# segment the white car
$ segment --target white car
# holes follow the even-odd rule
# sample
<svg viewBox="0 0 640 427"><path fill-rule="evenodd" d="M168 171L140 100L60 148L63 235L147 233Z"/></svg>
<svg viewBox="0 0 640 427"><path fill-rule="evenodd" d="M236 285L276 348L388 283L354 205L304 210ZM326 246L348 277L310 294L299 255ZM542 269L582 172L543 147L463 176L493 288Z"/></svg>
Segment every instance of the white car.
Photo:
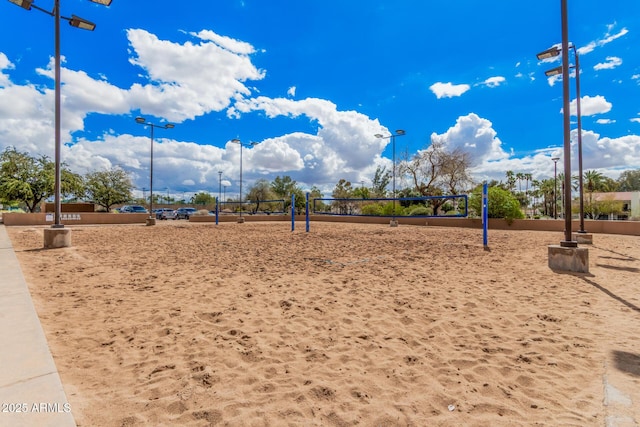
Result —
<svg viewBox="0 0 640 427"><path fill-rule="evenodd" d="M156 219L163 220L173 219L174 221L176 218L176 212L174 209L168 208L160 208L155 211L155 215Z"/></svg>

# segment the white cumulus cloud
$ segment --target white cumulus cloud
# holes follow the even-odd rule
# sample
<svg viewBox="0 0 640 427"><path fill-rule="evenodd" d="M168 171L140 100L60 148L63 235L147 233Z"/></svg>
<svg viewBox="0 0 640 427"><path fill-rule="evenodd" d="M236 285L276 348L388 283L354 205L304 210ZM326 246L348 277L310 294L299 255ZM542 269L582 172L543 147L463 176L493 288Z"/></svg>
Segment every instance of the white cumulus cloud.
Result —
<svg viewBox="0 0 640 427"><path fill-rule="evenodd" d="M450 82L446 83L438 82L430 86L430 90L435 94L438 99L445 98L449 98L456 97L460 96L472 88L467 84L459 84L455 85Z"/></svg>
<svg viewBox="0 0 640 427"><path fill-rule="evenodd" d="M604 96L598 95L594 97L586 96L581 97L581 116L590 116L609 112L612 108L612 104L606 100ZM577 114L577 102L575 98L570 104L570 109L571 115L576 116Z"/></svg>
<svg viewBox="0 0 640 427"><path fill-rule="evenodd" d="M618 32L614 34L610 33L613 28L616 24L609 24L607 30L607 32L603 38L590 42L586 45L577 49L578 53L581 55L587 54L591 52L596 48L601 47L612 42L613 41L624 36L629 32L627 28L624 28Z"/></svg>
<svg viewBox="0 0 640 427"><path fill-rule="evenodd" d="M617 67L621 65L622 63L622 59L618 57L611 56L607 56L609 57L606 57L606 62L596 64L593 68L595 70L612 69Z"/></svg>
<svg viewBox="0 0 640 427"><path fill-rule="evenodd" d="M507 80L504 77L500 76L494 76L496 77L491 77L485 80L485 81L481 83L486 86L491 88L499 86Z"/></svg>
<svg viewBox="0 0 640 427"><path fill-rule="evenodd" d="M165 118L171 121L181 122L214 111L222 111L228 107L232 99L238 96L247 96L252 93L244 83L249 80L262 80L266 72L257 69L252 63L249 55L255 51L253 47L247 43L220 36L211 31L189 34L199 40L199 43L186 42L182 44L160 39L155 35L141 29L129 29L126 34L135 53L129 62L142 68L146 73L149 83L144 85L136 84L130 89L130 102L134 108L139 108L143 113Z"/></svg>
<svg viewBox="0 0 640 427"><path fill-rule="evenodd" d="M489 120L479 117L476 113L471 113L465 116L458 117L456 124L448 129L445 133L441 134L432 133L431 138L432 143L438 143L450 150L461 149L471 154L475 164L479 164L484 161L493 161L506 158L508 156L502 148L502 143L497 136L497 132L493 129L492 124Z"/></svg>

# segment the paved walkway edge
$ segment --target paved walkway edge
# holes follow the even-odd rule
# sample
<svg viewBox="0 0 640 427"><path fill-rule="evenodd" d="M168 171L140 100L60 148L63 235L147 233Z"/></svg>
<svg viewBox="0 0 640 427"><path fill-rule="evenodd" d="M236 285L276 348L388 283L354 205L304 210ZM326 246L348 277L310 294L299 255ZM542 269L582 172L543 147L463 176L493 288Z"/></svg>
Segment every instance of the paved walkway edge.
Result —
<svg viewBox="0 0 640 427"><path fill-rule="evenodd" d="M75 427L76 425L57 370L18 261L4 225L0 224L0 336L2 343L0 354L0 425L13 426L36 426Z"/></svg>

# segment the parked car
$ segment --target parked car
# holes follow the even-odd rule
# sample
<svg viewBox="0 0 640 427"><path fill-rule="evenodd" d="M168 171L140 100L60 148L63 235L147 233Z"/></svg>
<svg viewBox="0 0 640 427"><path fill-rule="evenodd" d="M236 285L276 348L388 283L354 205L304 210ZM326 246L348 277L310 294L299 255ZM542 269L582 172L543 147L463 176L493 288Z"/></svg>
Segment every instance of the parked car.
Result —
<svg viewBox="0 0 640 427"><path fill-rule="evenodd" d="M148 213L148 210L142 206L138 205L124 205L126 206L122 206L119 210L120 213Z"/></svg>
<svg viewBox="0 0 640 427"><path fill-rule="evenodd" d="M176 212L174 209L168 208L159 208L161 209L157 209L155 215L156 219L165 220L171 219L175 220L176 218Z"/></svg>
<svg viewBox="0 0 640 427"><path fill-rule="evenodd" d="M198 211L194 208L182 207L183 208L179 208L175 211L176 213L176 219L188 219Z"/></svg>

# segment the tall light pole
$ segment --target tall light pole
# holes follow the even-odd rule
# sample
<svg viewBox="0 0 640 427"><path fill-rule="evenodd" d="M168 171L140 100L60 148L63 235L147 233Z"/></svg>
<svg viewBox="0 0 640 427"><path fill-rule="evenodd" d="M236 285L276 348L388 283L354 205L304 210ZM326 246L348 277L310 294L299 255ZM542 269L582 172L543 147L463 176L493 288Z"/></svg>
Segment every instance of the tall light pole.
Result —
<svg viewBox="0 0 640 427"><path fill-rule="evenodd" d="M243 146L249 148L247 147L252 147L258 144L257 142L251 142L246 145L242 143L239 139L236 138L229 141L233 143L239 144L240 148L240 197L239 195L240 201L240 212L239 217L237 223L245 223L244 218L242 215L243 211L242 198L243 197L242 193L242 189L243 157Z"/></svg>
<svg viewBox="0 0 640 427"><path fill-rule="evenodd" d="M563 85L563 128L564 150L564 185L563 192L564 196L565 226L565 239L559 243L561 247L566 247L573 248L577 247L577 241L572 241L571 202L571 170L570 147L570 102L569 73L569 56L563 53L562 58L562 66L557 68L562 73ZM561 52L568 52L569 48L568 33L568 25L567 0L561 0L561 29L562 35ZM538 54L538 59L544 59L553 56L556 49L552 48ZM579 134L582 134L580 129Z"/></svg>
<svg viewBox="0 0 640 427"><path fill-rule="evenodd" d="M395 134L391 134L386 136L381 134L377 134L373 135L377 138L386 139L391 139L392 143L393 159L392 188L393 198L393 208L392 219L390 223L390 227L397 227L398 224L396 218L396 145L395 141L396 137L400 136L404 136L406 134L405 130L399 129L395 131Z"/></svg>
<svg viewBox="0 0 640 427"><path fill-rule="evenodd" d="M583 173L582 138L581 107L580 71L579 55L574 43L569 46L573 50L575 59L575 65L576 77L576 110L577 118L578 140L578 152L579 174L579 203L580 229L578 233L586 233L584 226L584 196ZM561 49L555 46L537 55L540 60L559 56L561 53ZM564 66L560 66L544 72L549 77L561 74Z"/></svg>
<svg viewBox="0 0 640 427"><path fill-rule="evenodd" d="M242 143L239 139L235 138L231 140L232 141L230 142L239 144L240 148L240 177L239 190L240 212L239 217L237 221L239 223L244 223L244 219L242 215L243 206L242 205L242 163L243 145Z"/></svg>
<svg viewBox="0 0 640 427"><path fill-rule="evenodd" d="M559 157L555 157L550 160L554 161L554 188L553 207L553 211L554 219L557 219L557 163L559 159Z"/></svg>
<svg viewBox="0 0 640 427"><path fill-rule="evenodd" d="M50 11L33 4L33 0L8 0L11 2L27 10L35 9L43 12L55 18L54 33L54 58L55 56L54 87L55 94L54 103L54 128L55 150L54 205L54 223L51 228L64 228L64 224L61 223L61 97L60 93L61 81L60 26L60 19L67 20L71 26L89 31L93 31L97 25L82 18L72 15L71 18L60 15L60 0L54 0L53 10ZM70 246L70 234L68 240L68 244L65 242L59 245L51 242L47 242L48 239L45 232L45 247L55 247ZM92 2L108 6L110 5L112 0L91 0ZM57 240L52 237L52 240Z"/></svg>
<svg viewBox="0 0 640 427"><path fill-rule="evenodd" d="M149 122L146 118L142 117L136 117L135 119L136 123L150 127L150 195L149 212L150 216L147 220L147 225L155 225L155 217L153 214L153 156L154 134L154 128L171 129L175 127L175 125L168 123L162 126Z"/></svg>

